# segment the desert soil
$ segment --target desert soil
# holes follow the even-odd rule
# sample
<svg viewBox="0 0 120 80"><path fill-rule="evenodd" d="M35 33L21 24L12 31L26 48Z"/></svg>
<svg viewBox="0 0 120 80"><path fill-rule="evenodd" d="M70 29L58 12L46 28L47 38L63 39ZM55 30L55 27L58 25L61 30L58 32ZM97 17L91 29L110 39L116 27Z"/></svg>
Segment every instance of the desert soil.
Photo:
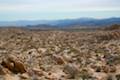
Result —
<svg viewBox="0 0 120 80"><path fill-rule="evenodd" d="M0 29L0 80L120 80L120 39L100 40L96 38L99 38L94 36L99 35L102 33L105 34L105 31L93 31L95 32L87 31L88 32L80 31L75 32L63 31L37 31L24 29L10 28L2 28L4 29Z"/></svg>

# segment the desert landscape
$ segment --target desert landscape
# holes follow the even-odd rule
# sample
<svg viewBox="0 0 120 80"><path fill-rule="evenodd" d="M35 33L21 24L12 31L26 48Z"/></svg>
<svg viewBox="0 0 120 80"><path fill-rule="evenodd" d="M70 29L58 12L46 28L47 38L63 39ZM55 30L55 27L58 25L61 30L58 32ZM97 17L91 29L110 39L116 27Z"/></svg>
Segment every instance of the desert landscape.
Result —
<svg viewBox="0 0 120 80"><path fill-rule="evenodd" d="M104 29L91 31L87 30L88 31L76 31L50 30L39 30L20 28L0 28L0 80L120 80L120 29L117 25L117 27L112 26Z"/></svg>
<svg viewBox="0 0 120 80"><path fill-rule="evenodd" d="M120 80L120 0L0 0L0 80Z"/></svg>

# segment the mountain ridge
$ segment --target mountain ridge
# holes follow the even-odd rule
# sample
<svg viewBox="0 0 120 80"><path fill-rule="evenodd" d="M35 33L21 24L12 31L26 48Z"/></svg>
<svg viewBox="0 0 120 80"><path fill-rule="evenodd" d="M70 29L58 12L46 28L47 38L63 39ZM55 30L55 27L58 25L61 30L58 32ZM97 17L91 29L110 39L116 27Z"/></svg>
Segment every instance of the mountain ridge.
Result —
<svg viewBox="0 0 120 80"><path fill-rule="evenodd" d="M0 21L0 26L24 26L22 27L31 26L46 25L60 27L65 27L78 25L79 26L105 26L115 24L120 24L120 16L119 18L113 17L111 18L100 19L90 18L85 18L71 19L56 20L26 20L12 21Z"/></svg>

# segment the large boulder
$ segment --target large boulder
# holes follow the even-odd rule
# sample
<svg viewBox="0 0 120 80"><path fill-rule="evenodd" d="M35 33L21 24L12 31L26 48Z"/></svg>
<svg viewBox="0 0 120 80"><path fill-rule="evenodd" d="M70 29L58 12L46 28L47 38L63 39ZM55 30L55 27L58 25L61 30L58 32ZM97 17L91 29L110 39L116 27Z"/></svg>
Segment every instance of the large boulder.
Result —
<svg viewBox="0 0 120 80"><path fill-rule="evenodd" d="M9 56L9 57L3 60L1 64L2 66L10 70L11 72L16 73L25 73L26 71L25 65L18 59L14 56Z"/></svg>

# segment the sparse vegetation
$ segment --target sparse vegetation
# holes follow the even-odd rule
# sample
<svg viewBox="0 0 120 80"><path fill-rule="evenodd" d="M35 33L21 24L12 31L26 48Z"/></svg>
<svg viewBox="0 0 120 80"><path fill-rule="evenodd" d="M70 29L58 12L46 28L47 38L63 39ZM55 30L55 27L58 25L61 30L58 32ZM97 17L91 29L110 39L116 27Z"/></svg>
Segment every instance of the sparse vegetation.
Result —
<svg viewBox="0 0 120 80"><path fill-rule="evenodd" d="M0 31L0 79L11 80L71 80L69 79L76 80L107 80L111 79L110 75L114 76L114 79L112 76L112 80L113 79L119 80L120 78L120 48L120 33L117 29L117 32L113 31L105 31L99 30L92 32L88 30L84 32L85 31L69 31L59 31L61 30L53 31L42 31L36 30L38 31L24 29L10 28L1 28ZM9 60L11 55L14 56L11 60ZM15 57L16 59L13 58Z"/></svg>

